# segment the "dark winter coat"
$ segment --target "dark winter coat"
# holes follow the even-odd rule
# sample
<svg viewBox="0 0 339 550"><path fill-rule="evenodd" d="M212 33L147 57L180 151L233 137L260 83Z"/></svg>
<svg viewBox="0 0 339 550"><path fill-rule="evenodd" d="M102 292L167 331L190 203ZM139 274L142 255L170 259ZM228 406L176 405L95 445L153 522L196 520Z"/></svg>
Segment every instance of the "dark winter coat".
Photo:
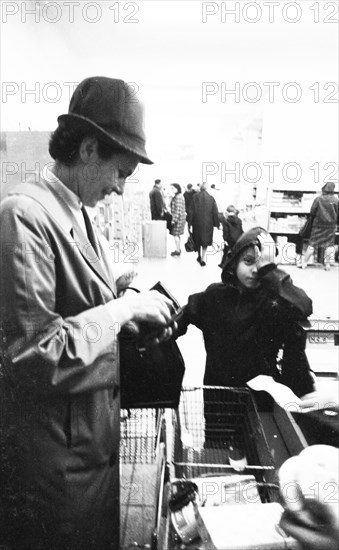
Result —
<svg viewBox="0 0 339 550"><path fill-rule="evenodd" d="M206 247L212 245L213 239L213 227L219 227L218 210L215 199L204 189L194 195L192 202L192 207L188 215L188 225L193 227L193 237L197 248L202 247Z"/></svg>
<svg viewBox="0 0 339 550"><path fill-rule="evenodd" d="M234 215L228 215L227 217L223 216L222 219L223 234L223 238L228 244L231 249L239 237L243 234L242 221L238 216Z"/></svg>
<svg viewBox="0 0 339 550"><path fill-rule="evenodd" d="M262 286L254 291L240 287L235 276L230 273L224 274L225 282L212 284L205 291L190 296L183 317L180 322L179 334L183 334L190 322L202 330L206 349L206 367L204 379L204 385L244 386L247 381L259 374L271 375L276 381L286 384L299 396L313 391L313 380L305 353L305 338L301 328L296 325L297 320L305 320L312 311L312 303L303 290L294 286L288 274L278 268L272 263L258 270Z"/></svg>
<svg viewBox="0 0 339 550"><path fill-rule="evenodd" d="M197 192L193 189L190 191L186 190L183 194L185 202L185 208L187 215L191 209L192 202L193 198L196 193Z"/></svg>
<svg viewBox="0 0 339 550"><path fill-rule="evenodd" d="M334 245L336 227L338 223L338 197L333 193L334 185L331 181L323 187L321 195L315 198L311 208L310 215L313 219L310 240L310 246L317 246L326 247Z"/></svg>
<svg viewBox="0 0 339 550"><path fill-rule="evenodd" d="M151 216L152 220L162 220L163 218L163 214L165 206L163 195L160 189L155 185L151 191L149 195L150 201Z"/></svg>
<svg viewBox="0 0 339 550"><path fill-rule="evenodd" d="M119 435L120 431L118 334L104 305L116 296L115 281L107 263L99 261L72 213L55 191L52 183L41 179L38 183L21 185L2 201L1 216L2 263L1 276L1 316L3 369L1 378L3 437L2 448L6 454L2 464L3 482L1 496L3 509L1 535L5 537L5 528L16 550L85 549L106 549L117 535L119 522Z"/></svg>

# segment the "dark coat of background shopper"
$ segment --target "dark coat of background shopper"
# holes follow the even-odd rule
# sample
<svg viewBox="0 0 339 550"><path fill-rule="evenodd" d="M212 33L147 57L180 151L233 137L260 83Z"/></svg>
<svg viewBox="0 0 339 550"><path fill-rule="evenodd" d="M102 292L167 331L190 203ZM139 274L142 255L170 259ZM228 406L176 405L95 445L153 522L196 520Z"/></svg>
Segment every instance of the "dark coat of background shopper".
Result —
<svg viewBox="0 0 339 550"><path fill-rule="evenodd" d="M306 267L308 262L316 247L322 249L324 257L324 263L326 271L330 269L330 259L335 239L336 227L339 223L338 218L338 197L334 192L335 186L334 182L327 182L322 188L322 194L315 198L311 207L310 215L313 220L311 234L308 247L303 258L302 267Z"/></svg>
<svg viewBox="0 0 339 550"><path fill-rule="evenodd" d="M2 410L1 467L0 523L1 543L16 550L106 550L119 547L119 437L120 431L119 330L125 323L148 321L163 327L170 319L169 300L157 292L127 293L118 299L119 288L112 272L109 258L100 244L83 206L94 207L104 196L113 192L123 194L126 178L132 174L139 162L151 164L145 150L142 107L140 101L131 101L135 91L124 81L103 77L92 77L80 83L72 96L68 113L58 118L59 126L52 135L49 150L55 162L50 169L11 190L1 203L0 230L2 260L1 279L1 360L0 381ZM168 329L163 329L163 339L170 336Z"/></svg>
<svg viewBox="0 0 339 550"><path fill-rule="evenodd" d="M165 203L162 190L161 182L160 178L154 181L154 185L149 195L150 201L151 216L152 220L163 220L163 215L165 208Z"/></svg>
<svg viewBox="0 0 339 550"><path fill-rule="evenodd" d="M186 218L185 202L180 185L174 182L171 186L174 195L170 204L172 219L171 224L171 228L170 233L174 238L176 250L171 253L172 256L179 256L181 253L181 247L180 238L184 233Z"/></svg>
<svg viewBox="0 0 339 550"><path fill-rule="evenodd" d="M185 209L188 217L189 211L190 213L193 198L196 192L194 189L192 184L190 182L188 185L187 183L187 188L186 190L183 194L185 202Z"/></svg>
<svg viewBox="0 0 339 550"><path fill-rule="evenodd" d="M247 381L260 374L271 375L276 381L288 385L299 397L314 390L313 379L305 353L305 338L300 328L294 322L306 319L312 312L312 302L303 290L294 286L289 275L277 267L274 262L275 254L275 245L270 235L263 228L253 228L242 235L235 245L222 273L222 282L211 284L205 291L190 296L182 318L179 323L179 334L184 333L190 323L202 330L206 351L206 366L204 378L204 385L237 386L244 386Z"/></svg>
<svg viewBox="0 0 339 550"><path fill-rule="evenodd" d="M208 193L206 184L200 184L200 191L194 195L192 202L192 207L188 215L188 223L189 227L192 227L192 232L198 255L197 260L202 266L206 265L205 259L207 247L212 245L213 239L213 231L214 227L219 227L218 210L215 199Z"/></svg>
<svg viewBox="0 0 339 550"><path fill-rule="evenodd" d="M223 253L223 257L219 267L223 268L225 264L229 251L232 249L239 237L243 234L242 221L238 216L239 212L233 205L229 205L226 210L226 215L222 214L221 219L223 234L224 246Z"/></svg>

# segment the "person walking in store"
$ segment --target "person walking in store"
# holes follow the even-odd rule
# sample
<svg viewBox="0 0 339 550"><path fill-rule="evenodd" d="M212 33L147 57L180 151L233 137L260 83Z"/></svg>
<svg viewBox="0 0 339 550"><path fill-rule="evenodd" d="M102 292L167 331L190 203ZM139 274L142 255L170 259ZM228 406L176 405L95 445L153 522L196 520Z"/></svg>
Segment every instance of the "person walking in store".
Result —
<svg viewBox="0 0 339 550"><path fill-rule="evenodd" d="M2 200L0 217L2 266L1 273L1 395L3 416L1 446L2 456L1 481L1 543L17 550L106 550L119 547L119 437L120 429L118 332L126 323L147 321L161 328L170 321L170 301L159 292L126 293L120 298L109 260L94 233L85 207L94 207L104 196L113 192L123 195L125 179L131 175L139 163L152 164L145 150L142 104L135 100L135 90L122 80L103 77L89 77L78 85L71 99L68 113L58 117L58 127L50 138L49 151L56 163L37 178L16 187ZM165 327L154 343L169 338L173 331Z"/></svg>
<svg viewBox="0 0 339 550"><path fill-rule="evenodd" d="M303 290L293 285L291 278L287 273L277 267L275 260L276 247L272 238L262 227L256 227L243 234L236 242L224 266L222 273L222 282L212 284L204 291L190 296L184 310L184 314L178 323L178 335L184 335L190 323L202 330L206 351L206 365L203 385L242 387L246 382L260 374L272 376L274 380L290 387L297 396L312 393L315 389L313 374L310 370L305 351L305 339L302 329L297 326L295 322L305 320L312 312L312 301Z"/></svg>
<svg viewBox="0 0 339 550"><path fill-rule="evenodd" d="M334 182L327 182L322 188L322 194L315 198L311 207L310 216L313 218L311 234L308 246L302 259L302 268L306 268L309 261L316 247L320 248L323 252L324 269L328 271L330 268L330 260L332 255L335 239L336 227L339 223L338 216L338 197L334 192L335 186Z"/></svg>
<svg viewBox="0 0 339 550"><path fill-rule="evenodd" d="M192 184L190 182L187 186L186 190L183 194L183 195L185 202L185 208L187 216L188 216L189 212L190 212L192 203L193 197L196 191L194 189Z"/></svg>
<svg viewBox="0 0 339 550"><path fill-rule="evenodd" d="M238 216L239 212L233 205L229 205L226 210L226 216L224 215L221 216L221 220L223 231L223 236L224 244L222 261L219 265L219 267L223 268L226 261L228 253L232 249L239 237L243 234L242 221Z"/></svg>
<svg viewBox="0 0 339 550"><path fill-rule="evenodd" d="M212 245L213 239L213 228L215 227L219 228L218 209L215 199L207 192L207 184L203 182L200 186L200 191L194 195L192 202L192 207L188 215L188 225L190 229L192 227L193 237L196 248L198 254L197 259L201 266L206 266L206 255L207 247Z"/></svg>
<svg viewBox="0 0 339 550"><path fill-rule="evenodd" d="M152 220L162 220L165 209L165 203L163 194L162 190L161 179L156 179L153 187L149 195L150 200L151 216Z"/></svg>
<svg viewBox="0 0 339 550"><path fill-rule="evenodd" d="M181 237L184 233L186 218L185 202L180 185L174 182L171 186L172 191L174 194L170 204L172 217L170 234L174 237L175 244L176 248L172 253L171 251L171 256L181 256Z"/></svg>

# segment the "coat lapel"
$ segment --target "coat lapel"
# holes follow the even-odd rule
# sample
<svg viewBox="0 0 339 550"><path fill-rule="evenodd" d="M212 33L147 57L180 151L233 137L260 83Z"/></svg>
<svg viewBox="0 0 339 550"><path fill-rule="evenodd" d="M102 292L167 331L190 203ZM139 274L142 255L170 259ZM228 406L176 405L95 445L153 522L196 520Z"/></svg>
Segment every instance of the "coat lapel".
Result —
<svg viewBox="0 0 339 550"><path fill-rule="evenodd" d="M72 238L78 249L86 262L91 268L111 290L116 296L113 279L110 272L105 269L106 262L103 259L103 252L101 246L102 259L99 258L67 204L55 191L48 181L42 178L38 183L28 183L20 184L9 193L9 195L18 194L23 194L29 196L41 204L50 214L66 235L68 239Z"/></svg>

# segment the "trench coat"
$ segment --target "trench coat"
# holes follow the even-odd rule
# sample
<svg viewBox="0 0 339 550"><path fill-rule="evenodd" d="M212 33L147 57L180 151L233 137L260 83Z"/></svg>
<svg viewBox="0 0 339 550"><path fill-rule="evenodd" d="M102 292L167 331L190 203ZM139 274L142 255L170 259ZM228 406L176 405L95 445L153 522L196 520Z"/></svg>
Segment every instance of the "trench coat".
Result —
<svg viewBox="0 0 339 550"><path fill-rule="evenodd" d="M188 214L188 225L193 227L193 237L197 248L202 247L206 247L212 245L213 237L213 227L219 227L218 210L215 199L204 189L194 194L191 209Z"/></svg>
<svg viewBox="0 0 339 550"><path fill-rule="evenodd" d="M116 297L115 283L104 253L100 261L68 206L53 188L53 184L40 177L38 182L21 184L1 202L0 231L2 245L1 296L2 360L1 380L3 401L3 428L5 440L4 476L7 484L0 498L8 497L2 526L16 549L116 548L119 531L119 435L120 419L117 329L103 304Z"/></svg>

